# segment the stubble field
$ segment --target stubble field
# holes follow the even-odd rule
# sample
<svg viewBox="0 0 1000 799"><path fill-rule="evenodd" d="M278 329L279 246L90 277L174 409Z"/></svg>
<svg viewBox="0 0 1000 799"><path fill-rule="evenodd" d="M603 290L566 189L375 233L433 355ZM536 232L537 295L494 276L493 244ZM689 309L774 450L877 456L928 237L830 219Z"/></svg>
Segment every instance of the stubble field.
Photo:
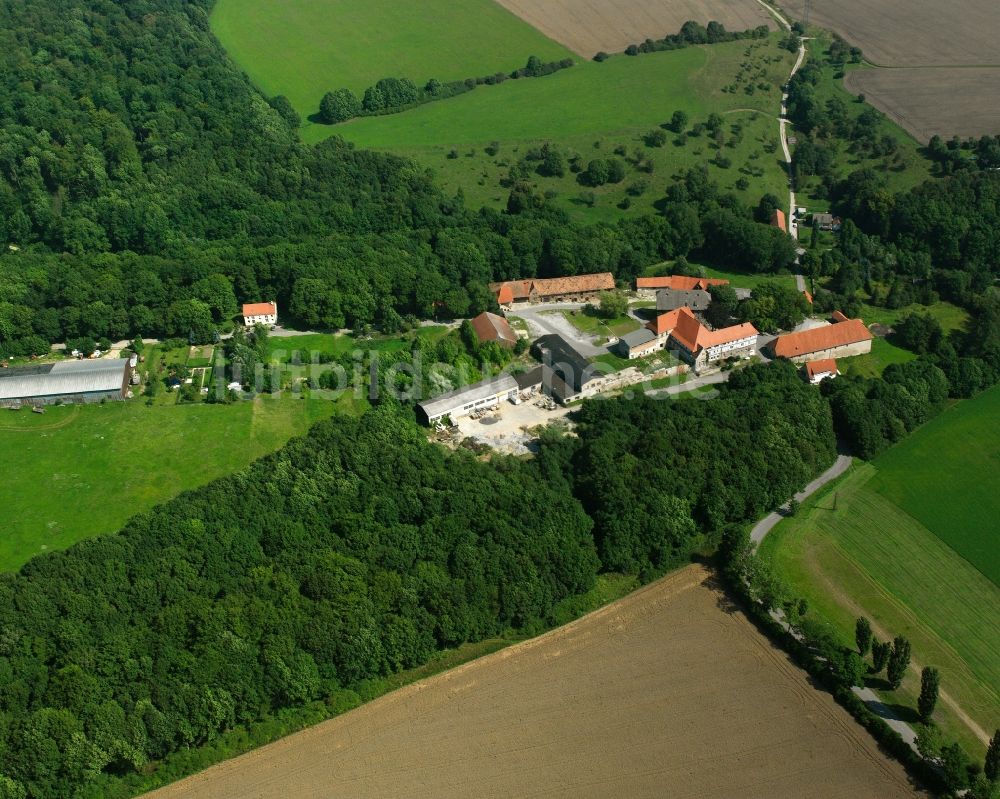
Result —
<svg viewBox="0 0 1000 799"><path fill-rule="evenodd" d="M1000 68L978 67L932 68L860 69L847 73L844 83L846 88L854 94L864 94L867 101L881 110L922 142L927 142L934 134L946 138L1000 134Z"/></svg>
<svg viewBox="0 0 1000 799"><path fill-rule="evenodd" d="M619 52L631 44L677 32L685 22L691 20L704 24L717 20L729 30L743 30L765 25L775 29L774 18L755 0L674 0L668 3L651 0L496 0L503 6L542 32L587 59L600 51Z"/></svg>
<svg viewBox="0 0 1000 799"><path fill-rule="evenodd" d="M892 67L998 65L1000 61L996 45L996 36L1000 28L1000 5L993 0L954 0L944 3L933 0L826 0L810 3L810 23L832 30L863 50L866 59L875 65ZM802 0L794 0L784 7L795 17L801 18L804 9Z"/></svg>
<svg viewBox="0 0 1000 799"><path fill-rule="evenodd" d="M866 69L849 72L844 85L855 94L866 94L866 99L908 130L916 138L924 143L933 135L966 137L1000 133L1000 57L995 40L1000 28L1000 4L992 0L956 0L946 3L929 0L826 0L822 3L810 3L810 22L833 31L862 49L866 61L882 69ZM804 0L795 0L784 8L798 19L804 18Z"/></svg>
<svg viewBox="0 0 1000 799"><path fill-rule="evenodd" d="M900 765L885 759L869 736L826 694L811 688L805 676L730 606L702 567L690 566L558 630L403 689L342 716L153 793L147 799L279 798L529 796L729 797L736 796L901 797L916 795Z"/></svg>

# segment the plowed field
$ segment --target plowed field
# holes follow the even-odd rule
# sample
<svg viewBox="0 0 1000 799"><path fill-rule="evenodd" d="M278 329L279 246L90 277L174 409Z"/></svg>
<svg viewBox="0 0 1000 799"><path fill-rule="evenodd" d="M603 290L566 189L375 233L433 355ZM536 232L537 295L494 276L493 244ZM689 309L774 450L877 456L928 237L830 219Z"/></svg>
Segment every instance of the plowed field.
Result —
<svg viewBox="0 0 1000 799"><path fill-rule="evenodd" d="M870 797L902 797L915 795L901 766L884 758L870 737L828 695L812 688L804 675L750 625L712 585L709 573L693 565L558 630L395 692L347 714L151 794L146 799L331 799L335 797L626 797Z"/></svg>
<svg viewBox="0 0 1000 799"><path fill-rule="evenodd" d="M744 30L763 25L775 26L773 18L756 0L672 0L668 2L649 0L496 0L502 5L548 36L584 57L591 57L599 51L616 52L624 50L629 44L642 42L647 38L660 38L677 32L685 22L691 20L705 24L713 20L721 23L730 31Z"/></svg>

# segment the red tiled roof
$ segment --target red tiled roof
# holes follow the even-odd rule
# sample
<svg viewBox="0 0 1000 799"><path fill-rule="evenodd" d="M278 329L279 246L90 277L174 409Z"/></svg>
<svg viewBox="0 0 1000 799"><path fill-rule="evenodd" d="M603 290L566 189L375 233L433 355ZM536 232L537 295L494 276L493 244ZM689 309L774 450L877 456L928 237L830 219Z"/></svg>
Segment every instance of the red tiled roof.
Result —
<svg viewBox="0 0 1000 799"><path fill-rule="evenodd" d="M542 297L612 290L615 288L614 276L609 272L557 278L517 280L490 284L490 289L497 293L498 303L505 304L517 299L528 299L533 291Z"/></svg>
<svg viewBox="0 0 1000 799"><path fill-rule="evenodd" d="M794 333L779 336L774 344L775 356L789 358L869 340L873 337L860 319L849 319L839 323Z"/></svg>
<svg viewBox="0 0 1000 799"><path fill-rule="evenodd" d="M704 278L691 276L672 275L663 277L640 277L636 279L636 289L670 289L679 291L706 290L711 286L728 285L729 281L725 279Z"/></svg>
<svg viewBox="0 0 1000 799"><path fill-rule="evenodd" d="M787 224L784 212L780 209L775 209L771 217L771 225L780 229L783 231L787 232Z"/></svg>
<svg viewBox="0 0 1000 799"><path fill-rule="evenodd" d="M712 331L701 324L688 307L684 307L661 315L646 326L657 335L668 333L692 353L696 353L701 349L722 345L748 337L758 335L757 329L749 322Z"/></svg>
<svg viewBox="0 0 1000 799"><path fill-rule="evenodd" d="M811 381L817 374L828 373L838 374L837 360L833 359L823 359L821 360L813 361L806 363L806 374Z"/></svg>
<svg viewBox="0 0 1000 799"><path fill-rule="evenodd" d="M840 310L835 310L831 315L831 319L836 323L848 321L848 317Z"/></svg>
<svg viewBox="0 0 1000 799"><path fill-rule="evenodd" d="M242 309L243 316L276 315L277 311L276 304L272 302L254 303L243 304Z"/></svg>
<svg viewBox="0 0 1000 799"><path fill-rule="evenodd" d="M496 341L501 343L514 344L517 340L517 336L504 317L488 312L484 312L471 320L471 324L480 341Z"/></svg>
<svg viewBox="0 0 1000 799"><path fill-rule="evenodd" d="M814 301L813 295L807 290L803 290L802 292L809 304L812 305Z"/></svg>
<svg viewBox="0 0 1000 799"><path fill-rule="evenodd" d="M759 335L759 331L750 322L740 324L712 331L703 328L704 332L698 342L704 347L710 347L730 343L747 337Z"/></svg>
<svg viewBox="0 0 1000 799"><path fill-rule="evenodd" d="M658 336L670 333L677 325L678 316L682 310L688 310L685 308L681 308L659 315L653 320L647 323L646 327Z"/></svg>

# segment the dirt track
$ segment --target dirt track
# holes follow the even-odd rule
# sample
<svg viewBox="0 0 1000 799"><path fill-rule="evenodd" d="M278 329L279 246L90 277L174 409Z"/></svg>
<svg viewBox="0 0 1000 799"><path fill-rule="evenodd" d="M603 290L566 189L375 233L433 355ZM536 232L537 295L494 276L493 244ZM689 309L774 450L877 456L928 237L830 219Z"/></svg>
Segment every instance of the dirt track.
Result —
<svg viewBox="0 0 1000 799"><path fill-rule="evenodd" d="M151 794L146 799L331 799L335 797L648 797L899 797L915 795L901 767L882 756L871 739L827 694L820 692L709 585L706 571L692 565L564 628L400 690L347 714Z"/></svg>
<svg viewBox="0 0 1000 799"><path fill-rule="evenodd" d="M686 21L692 20L705 24L713 20L721 23L729 30L737 31L767 25L773 29L776 25L770 15L753 0L672 0L668 2L649 0L496 0L503 6L547 35L588 59L599 51L620 52L630 44L643 42L646 38L660 38L677 32Z"/></svg>

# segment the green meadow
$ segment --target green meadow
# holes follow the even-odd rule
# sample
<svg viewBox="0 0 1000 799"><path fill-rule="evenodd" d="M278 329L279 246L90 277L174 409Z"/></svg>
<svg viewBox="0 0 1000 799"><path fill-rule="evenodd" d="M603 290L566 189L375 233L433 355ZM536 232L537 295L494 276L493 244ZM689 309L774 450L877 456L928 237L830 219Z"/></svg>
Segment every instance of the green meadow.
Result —
<svg viewBox="0 0 1000 799"><path fill-rule="evenodd" d="M1000 470L1000 387L994 387L973 399L956 404L876 460L878 472L871 486L934 533L1000 588L1000 492L997 480Z"/></svg>
<svg viewBox="0 0 1000 799"><path fill-rule="evenodd" d="M978 758L985 746L981 732L992 733L1000 707L1000 627L989 621L1000 617L1000 543L995 521L1000 515L1000 494L997 490L997 463L1000 458L1000 430L995 423L1000 410L1000 388L994 388L974 399L957 404L869 464L862 464L805 505L797 515L781 522L760 548L797 595L806 597L813 614L828 622L845 643L851 643L855 617L866 614L888 635L905 635L912 641L914 661L941 669L943 689L980 729L976 730L947 702L939 703L936 720ZM899 692L884 695L909 717L919 692L919 674L913 669Z"/></svg>
<svg viewBox="0 0 1000 799"><path fill-rule="evenodd" d="M780 194L785 190L785 173L779 154L776 117L780 87L790 66L791 54L779 48L774 37L760 41L743 41L636 56L614 56L602 63L586 62L543 78L525 79L484 87L447 100L426 104L400 114L359 118L337 126L309 125L301 133L307 142L337 134L361 147L396 152L432 169L445 190L464 193L468 206L504 207L510 189L505 183L511 168L532 151L549 141L584 168L591 159L620 158L627 168L623 182L596 187L584 186L569 167L563 177L543 177L533 170L528 181L535 190L558 202L576 218L592 221L648 213L663 194L658 187L681 170L705 164L713 180L754 204L765 191ZM667 140L659 147L646 142L647 133L662 128L677 109L686 113L691 121L684 136L666 130ZM725 122L718 142L707 132L693 136L690 128L718 112ZM722 90L735 84L743 66L761 74L753 84L753 95Z"/></svg>
<svg viewBox="0 0 1000 799"><path fill-rule="evenodd" d="M347 412L354 410L349 396L343 403L283 396L279 398L263 397L226 406L197 403L147 405L141 400L90 405L49 407L45 414L5 411L0 418L0 462L5 463L4 478L0 483L0 507L5 508L6 525L0 543L0 571L15 570L37 553L65 548L84 538L117 531L129 517L175 496L240 469L260 457L278 449L290 438L303 434L315 422L340 410Z"/></svg>
<svg viewBox="0 0 1000 799"><path fill-rule="evenodd" d="M217 0L210 18L212 30L232 58L268 96L284 93L304 118L317 111L321 98L328 91L347 86L358 94L383 77L406 77L421 85L431 78L447 82L521 68L532 54L546 61L563 59L574 55L491 0L413 0L409 2L340 0Z"/></svg>

